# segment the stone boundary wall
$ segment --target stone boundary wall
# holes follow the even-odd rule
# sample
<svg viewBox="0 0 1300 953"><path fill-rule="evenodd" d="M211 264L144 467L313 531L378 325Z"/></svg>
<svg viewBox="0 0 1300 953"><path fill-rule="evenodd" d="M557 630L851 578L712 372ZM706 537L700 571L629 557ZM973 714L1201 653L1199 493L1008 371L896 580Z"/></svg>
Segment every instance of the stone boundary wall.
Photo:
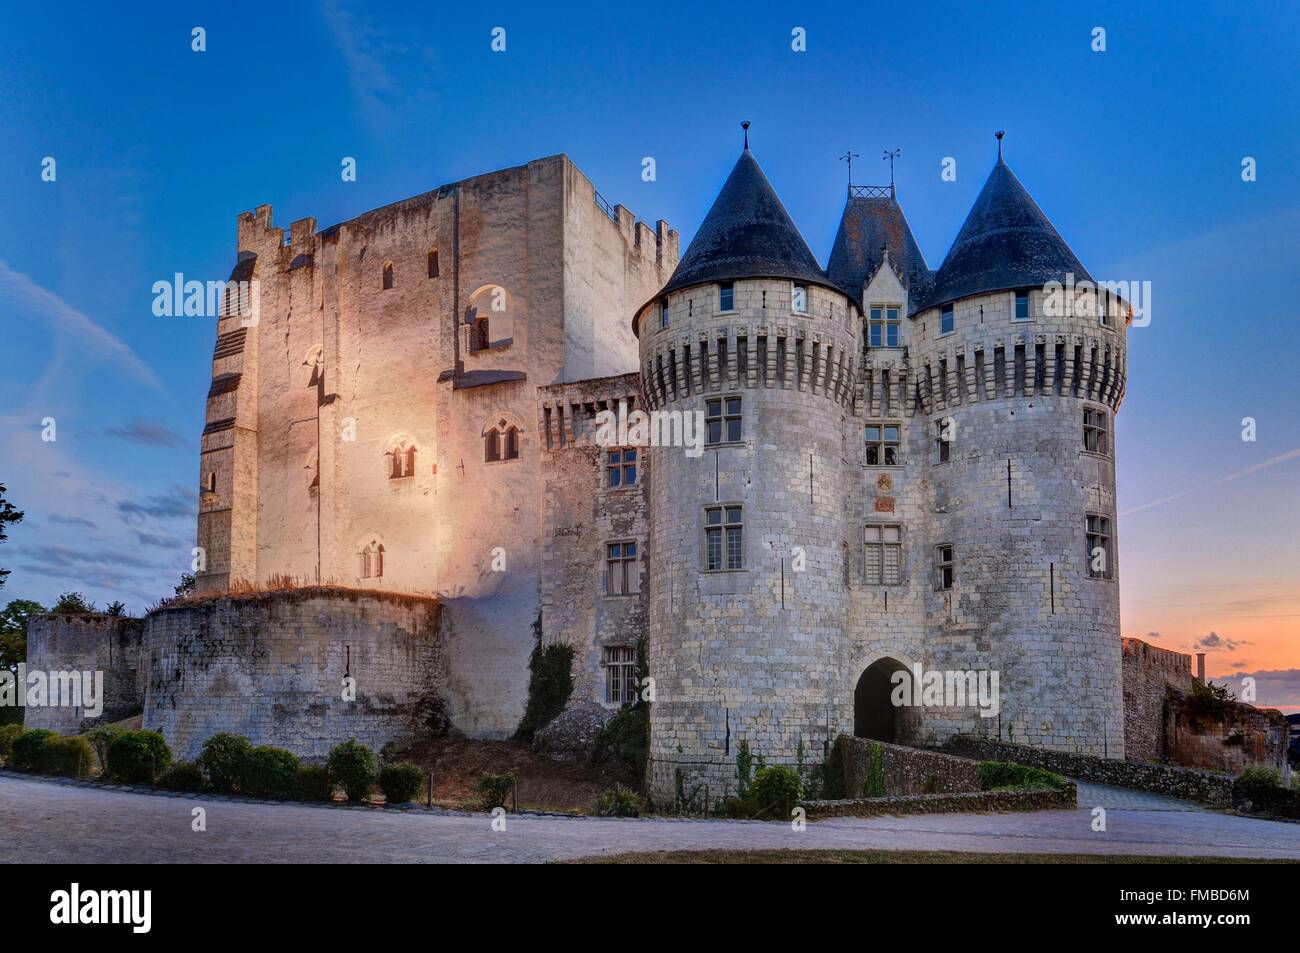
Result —
<svg viewBox="0 0 1300 953"><path fill-rule="evenodd" d="M844 768L845 792L854 796L863 794L870 769L873 749L879 750L884 791L889 798L916 795L952 794L978 792L978 763L966 758L861 738L842 735L836 743Z"/></svg>
<svg viewBox="0 0 1300 953"><path fill-rule="evenodd" d="M1122 638L1122 672L1125 756L1128 760L1159 762L1167 757L1165 733L1165 699L1169 688L1181 693L1187 692L1192 682L1191 656L1155 646L1135 638Z"/></svg>
<svg viewBox="0 0 1300 953"><path fill-rule="evenodd" d="M84 707L24 707L25 727L50 729L66 734L78 733L102 722L112 722L140 713L144 704L145 668L140 657L145 625L145 619L91 613L87 614L46 614L33 617L28 623L26 672L103 672L102 714L98 717L89 716Z"/></svg>
<svg viewBox="0 0 1300 953"><path fill-rule="evenodd" d="M803 804L809 819L846 816L867 817L886 815L925 814L969 812L973 813L1071 809L1077 807L1077 788L1072 782L1061 790L1042 790L978 791L860 799L808 801Z"/></svg>
<svg viewBox="0 0 1300 953"><path fill-rule="evenodd" d="M1227 705L1216 711L1198 711L1189 705L1189 698L1181 694L1170 698L1165 706L1163 736L1166 757L1176 764L1206 770L1237 774L1250 764L1262 764L1279 770L1284 766L1290 726L1282 713L1274 709L1263 709L1242 703Z"/></svg>
<svg viewBox="0 0 1300 953"><path fill-rule="evenodd" d="M446 727L443 695L445 680L438 602L433 598L323 587L218 598L163 607L150 616L145 637L150 659L143 727L163 732L176 758L193 759L208 736L221 731L246 735L254 745L276 745L308 760L320 761L334 745L353 737L377 751L390 742L400 742L422 733L438 733ZM355 701L342 699L345 674L356 679Z"/></svg>
<svg viewBox="0 0 1300 953"><path fill-rule="evenodd" d="M945 749L962 756L984 760L1008 761L1049 770L1073 779L1113 785L1223 806L1232 805L1233 776L1187 768L1102 758L969 737L955 737L946 744Z"/></svg>

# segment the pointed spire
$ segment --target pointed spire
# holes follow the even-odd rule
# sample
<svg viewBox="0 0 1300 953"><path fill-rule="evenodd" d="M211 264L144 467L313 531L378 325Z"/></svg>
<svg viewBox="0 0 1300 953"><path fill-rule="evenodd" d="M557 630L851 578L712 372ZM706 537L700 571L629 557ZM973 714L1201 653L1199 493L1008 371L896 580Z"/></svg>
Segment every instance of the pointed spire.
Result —
<svg viewBox="0 0 1300 953"><path fill-rule="evenodd" d="M1000 130L995 133L995 137L997 141L998 157L998 162L1003 163L1002 145L1002 141L1005 135L1005 131Z"/></svg>
<svg viewBox="0 0 1300 953"><path fill-rule="evenodd" d="M903 278L911 297L923 296L928 287L929 269L900 204L893 195L859 195L851 191L838 227L827 270L828 276L833 283L860 303L864 285L879 269L886 258Z"/></svg>
<svg viewBox="0 0 1300 953"><path fill-rule="evenodd" d="M747 130L749 123L745 121L746 146L670 279L661 294L691 285L751 277L786 278L824 285L829 284L824 273L748 147Z"/></svg>
<svg viewBox="0 0 1300 953"><path fill-rule="evenodd" d="M743 131L744 140L743 147L743 151L749 151L748 134L748 130L750 126L750 121L746 120L741 123Z"/></svg>
<svg viewBox="0 0 1300 953"><path fill-rule="evenodd" d="M976 294L1040 286L1051 281L1064 281L1066 273L1073 273L1076 280L1092 279L1086 269L1003 159L1000 151L1002 134L998 132L999 157L937 274L934 289L922 307L933 307Z"/></svg>

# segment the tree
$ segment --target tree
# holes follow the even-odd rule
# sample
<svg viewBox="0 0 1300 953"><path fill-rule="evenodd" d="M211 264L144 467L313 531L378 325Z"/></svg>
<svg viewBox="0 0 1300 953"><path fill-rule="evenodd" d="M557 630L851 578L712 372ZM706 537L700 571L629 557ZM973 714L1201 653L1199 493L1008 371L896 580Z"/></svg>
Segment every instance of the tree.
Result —
<svg viewBox="0 0 1300 953"><path fill-rule="evenodd" d="M106 614L113 616L121 616L125 615L126 605L121 600L110 603L105 610Z"/></svg>
<svg viewBox="0 0 1300 953"><path fill-rule="evenodd" d="M176 596L180 597L193 593L195 589L196 581L194 573L190 572L182 573L181 579L181 583L174 588Z"/></svg>
<svg viewBox="0 0 1300 953"><path fill-rule="evenodd" d="M0 613L0 668L16 671L17 665L25 660L26 652L26 636L27 622L32 616L44 613L47 609L38 602L31 600L12 600Z"/></svg>
<svg viewBox="0 0 1300 953"><path fill-rule="evenodd" d="M20 522L24 517L24 512L17 510L5 497L6 488L4 484L0 484L0 542L6 541L8 537L6 529L8 524ZM5 578L9 575L11 571L0 568L0 588L4 585Z"/></svg>
<svg viewBox="0 0 1300 953"><path fill-rule="evenodd" d="M74 614L85 614L97 612L94 602L87 602L82 592L69 591L62 594L51 612L55 613Z"/></svg>

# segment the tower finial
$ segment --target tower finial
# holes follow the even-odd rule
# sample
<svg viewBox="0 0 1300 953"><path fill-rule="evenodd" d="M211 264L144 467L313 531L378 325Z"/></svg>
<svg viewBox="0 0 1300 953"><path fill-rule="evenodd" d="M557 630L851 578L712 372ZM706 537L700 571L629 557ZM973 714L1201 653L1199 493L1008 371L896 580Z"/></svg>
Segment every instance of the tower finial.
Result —
<svg viewBox="0 0 1300 953"><path fill-rule="evenodd" d="M1005 130L998 130L995 134L995 138L997 139L998 147L998 158L1000 162L1002 159L1002 141L1005 135Z"/></svg>
<svg viewBox="0 0 1300 953"><path fill-rule="evenodd" d="M891 197L896 196L894 166L894 160L901 155L901 149L885 150L883 154L883 158L888 160L890 164L891 178L890 187Z"/></svg>
<svg viewBox="0 0 1300 953"><path fill-rule="evenodd" d="M859 154L852 153L851 149L846 151L846 153L838 158L842 161L846 161L848 165L848 184L851 191L852 188L852 182L851 169L853 158L860 158Z"/></svg>
<svg viewBox="0 0 1300 953"><path fill-rule="evenodd" d="M750 121L746 120L741 123L744 134L744 149L749 150L748 139L748 130L750 126Z"/></svg>

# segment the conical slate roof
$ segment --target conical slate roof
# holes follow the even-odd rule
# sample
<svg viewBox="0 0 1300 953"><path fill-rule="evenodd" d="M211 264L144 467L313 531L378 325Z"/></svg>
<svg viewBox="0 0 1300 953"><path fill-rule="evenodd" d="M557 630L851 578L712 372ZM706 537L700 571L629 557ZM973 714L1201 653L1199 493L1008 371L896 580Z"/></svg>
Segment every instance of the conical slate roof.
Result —
<svg viewBox="0 0 1300 953"><path fill-rule="evenodd" d="M875 274L884 257L884 249L888 248L890 261L902 274L904 282L915 298L928 275L929 269L899 203L894 196L863 196L850 193L834 242L827 271L831 281L860 303L864 283Z"/></svg>
<svg viewBox="0 0 1300 953"><path fill-rule="evenodd" d="M1076 280L1091 280L1091 276L1012 171L1000 156L938 272L933 290L926 301L915 309L932 308L963 297L987 292L1039 286L1051 281L1064 281L1067 273L1073 273Z"/></svg>
<svg viewBox="0 0 1300 953"><path fill-rule="evenodd" d="M788 278L826 286L829 282L750 150L746 146L673 274L660 294L697 284L753 277Z"/></svg>

